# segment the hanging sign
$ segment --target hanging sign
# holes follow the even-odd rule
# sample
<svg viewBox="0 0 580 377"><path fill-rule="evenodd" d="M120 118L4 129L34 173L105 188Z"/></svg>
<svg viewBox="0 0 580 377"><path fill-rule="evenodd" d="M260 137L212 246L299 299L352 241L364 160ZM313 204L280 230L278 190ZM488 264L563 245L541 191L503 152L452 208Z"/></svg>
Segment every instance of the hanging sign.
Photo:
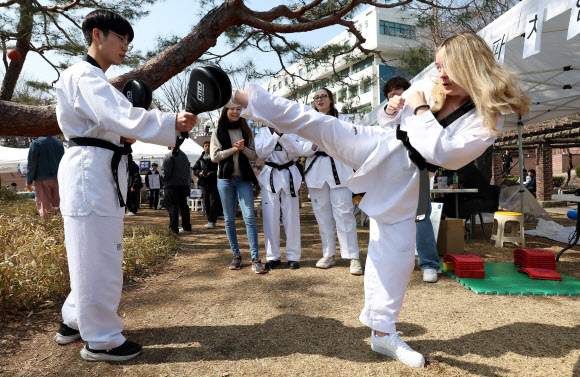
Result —
<svg viewBox="0 0 580 377"><path fill-rule="evenodd" d="M494 54L498 63L501 65L503 65L505 53L505 47L507 42L508 36L507 32L496 38L492 41L492 45L491 47Z"/></svg>
<svg viewBox="0 0 580 377"><path fill-rule="evenodd" d="M571 6L571 13L569 25L568 30L567 40L571 39L580 33L580 0L571 0L572 5Z"/></svg>
<svg viewBox="0 0 580 377"><path fill-rule="evenodd" d="M541 38L544 20L545 9L542 4L537 11L528 15L526 18L526 28L524 38L524 46L523 59L536 54L540 52L541 42Z"/></svg>

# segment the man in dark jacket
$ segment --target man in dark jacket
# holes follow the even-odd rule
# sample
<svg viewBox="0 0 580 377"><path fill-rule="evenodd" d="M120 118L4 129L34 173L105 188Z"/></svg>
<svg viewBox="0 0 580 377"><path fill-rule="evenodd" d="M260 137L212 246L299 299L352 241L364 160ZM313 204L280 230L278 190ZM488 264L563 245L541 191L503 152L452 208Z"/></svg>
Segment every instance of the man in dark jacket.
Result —
<svg viewBox="0 0 580 377"><path fill-rule="evenodd" d="M170 221L169 228L177 234L181 232L191 232L190 215L190 211L187 200L190 194L191 174L191 166L187 156L181 150L177 150L174 155L173 147L169 147L170 152L166 154L163 160L163 173L165 206L169 213ZM181 214L182 224L182 228L178 228L179 218Z"/></svg>
<svg viewBox="0 0 580 377"><path fill-rule="evenodd" d="M64 154L64 148L62 144L52 137L40 137L32 142L29 149L28 158L28 170L26 179L26 183L29 190L31 190L33 181L35 185L35 199L40 215L46 219L50 214L60 213L59 207L60 203L59 190L57 176L59 164Z"/></svg>
<svg viewBox="0 0 580 377"><path fill-rule="evenodd" d="M126 206L128 211L127 216L134 216L136 215L140 205L140 192L143 185L141 179L139 166L133 161L130 161L127 174L128 178L127 193L127 197Z"/></svg>
<svg viewBox="0 0 580 377"><path fill-rule="evenodd" d="M193 168L194 175L198 177L198 186L202 188L202 192L205 210L208 218L208 223L204 226L209 229L214 229L217 218L222 212L221 202L217 186L217 175L218 163L211 162L210 153L210 141L206 141L203 145L204 151L201 156L197 161Z"/></svg>
<svg viewBox="0 0 580 377"><path fill-rule="evenodd" d="M158 206L160 189L162 185L161 178L159 171L157 171L158 163L152 163L151 168L145 175L145 185L147 190L149 190L149 198L150 196L149 207L151 209L157 209ZM154 177L150 176L154 175Z"/></svg>

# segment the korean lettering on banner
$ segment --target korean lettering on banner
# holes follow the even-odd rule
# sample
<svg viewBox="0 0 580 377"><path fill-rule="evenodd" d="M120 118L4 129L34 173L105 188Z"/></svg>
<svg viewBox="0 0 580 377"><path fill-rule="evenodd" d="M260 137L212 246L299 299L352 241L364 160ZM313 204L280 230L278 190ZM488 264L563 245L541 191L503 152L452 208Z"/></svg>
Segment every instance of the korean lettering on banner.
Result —
<svg viewBox="0 0 580 377"><path fill-rule="evenodd" d="M497 62L501 65L503 65L505 53L505 44L506 46L508 36L507 32L496 38L494 39L492 43L492 50L496 58Z"/></svg>
<svg viewBox="0 0 580 377"><path fill-rule="evenodd" d="M580 33L580 0L571 0L572 5L571 8L571 13L569 25L568 30L567 40L571 39Z"/></svg>
<svg viewBox="0 0 580 377"><path fill-rule="evenodd" d="M139 162L140 168L140 174L146 174L151 168L151 161L141 161Z"/></svg>
<svg viewBox="0 0 580 377"><path fill-rule="evenodd" d="M526 25L524 40L524 48L523 57L524 59L528 57L536 54L540 52L541 44L541 38L545 13L545 9L542 4L537 11L529 15L526 19L527 24Z"/></svg>

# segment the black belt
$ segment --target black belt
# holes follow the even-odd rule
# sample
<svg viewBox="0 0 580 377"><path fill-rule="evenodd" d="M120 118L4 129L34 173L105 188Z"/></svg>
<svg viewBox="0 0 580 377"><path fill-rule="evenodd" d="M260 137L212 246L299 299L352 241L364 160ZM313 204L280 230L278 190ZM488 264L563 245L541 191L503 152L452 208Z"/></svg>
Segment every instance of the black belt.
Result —
<svg viewBox="0 0 580 377"><path fill-rule="evenodd" d="M120 147L112 143L98 138L77 137L69 139L68 147L81 146L87 146L103 148L114 152L111 162L111 168L115 182L120 205L120 207L125 207L125 205L119 185L118 176L118 168L122 155L128 155L130 165L132 161L131 151L132 153L131 145L128 143L124 143L124 146Z"/></svg>
<svg viewBox="0 0 580 377"><path fill-rule="evenodd" d="M290 188L290 192L292 197L296 197L294 186L292 173L291 172L290 167L296 163L294 161L290 161L282 165L279 165L272 162L266 161L265 160L265 164L271 167L276 169L281 170L287 169L289 173ZM277 193L276 192L273 181L273 172L274 170L272 168L270 175L270 182L271 190L273 193Z"/></svg>
<svg viewBox="0 0 580 377"><path fill-rule="evenodd" d="M315 156L311 163L305 171L304 174L305 176L312 167L319 156L328 157L330 158L331 165L334 178L336 186L341 184L337 171L335 163L333 158L324 152L322 151L317 151L316 153L315 151Z"/></svg>
<svg viewBox="0 0 580 377"><path fill-rule="evenodd" d="M415 221L417 222L425 220L428 212L430 190L429 175L430 167L437 167L426 162L424 158L410 143L407 132L400 129L400 125L397 125L396 134L396 138L401 141L408 151L408 155L412 162L416 164L420 171L419 174L420 181L419 190L418 204Z"/></svg>

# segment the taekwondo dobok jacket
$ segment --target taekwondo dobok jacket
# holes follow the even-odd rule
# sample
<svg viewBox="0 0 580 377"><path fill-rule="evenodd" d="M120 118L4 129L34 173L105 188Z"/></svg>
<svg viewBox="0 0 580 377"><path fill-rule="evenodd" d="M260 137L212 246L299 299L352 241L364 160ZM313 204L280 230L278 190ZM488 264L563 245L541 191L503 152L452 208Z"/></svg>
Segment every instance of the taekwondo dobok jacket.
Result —
<svg viewBox="0 0 580 377"><path fill-rule="evenodd" d="M276 132L272 133L268 127L262 127L258 132L254 140L257 156L263 160L274 163L278 165L283 165L291 161L296 161L301 154L302 147L298 140L298 136L291 134L284 134L280 137ZM283 190L290 195L289 169L292 175L296 195L301 184L302 178L299 170L297 166L293 165L286 169L280 170L274 167L265 165L257 178L262 187L271 192L270 178L272 173L272 179L275 191Z"/></svg>
<svg viewBox="0 0 580 377"><path fill-rule="evenodd" d="M362 210L378 222L392 224L415 217L419 190L419 170L409 158L407 150L396 136L396 127L385 127L387 123L400 124L402 130L407 132L411 145L430 163L450 169L458 169L478 157L495 141L496 135L484 128L475 108L444 129L429 110L417 116L407 103L392 121L379 114L379 123L384 127L359 126L316 112L310 107L272 95L257 85L251 84L246 87L249 93L249 103L242 113L243 117L263 122L283 132L294 133L320 146L331 156L356 169L346 183L353 192L367 192L359 205ZM434 84L430 78L412 85L403 96L422 89L428 98ZM497 129L503 127L503 116L498 116Z"/></svg>
<svg viewBox="0 0 580 377"><path fill-rule="evenodd" d="M68 68L62 73L57 85L57 101L56 112L59 126L67 140L74 137L87 137L101 139L121 146L120 141L121 136L167 146L174 146L176 134L175 129L176 114L161 112L157 110L146 111L145 109L133 107L123 94L111 85L102 70L86 61L82 61ZM116 187L111 168L112 151L103 148L84 146L75 146L67 149L60 163L58 175L61 202L60 207L62 214L66 216L86 216L93 212L100 216L124 217L125 207L120 207ZM123 156L119 165L119 184L121 193L125 199L127 188L127 156Z"/></svg>
<svg viewBox="0 0 580 377"><path fill-rule="evenodd" d="M347 187L346 182L353 172L353 168L336 159L334 161L338 177L340 181L340 185L337 185L334 178L330 158L321 156L316 159L315 152L319 151L323 152L324 150L319 144L316 151L311 150L313 143L305 139L301 138L302 152L302 156L307 157L304 168L305 170L312 166L307 174L305 174L305 181L308 187L315 188L322 188L326 182L330 188L343 187ZM339 113L339 120L347 122L351 122L349 117Z"/></svg>

